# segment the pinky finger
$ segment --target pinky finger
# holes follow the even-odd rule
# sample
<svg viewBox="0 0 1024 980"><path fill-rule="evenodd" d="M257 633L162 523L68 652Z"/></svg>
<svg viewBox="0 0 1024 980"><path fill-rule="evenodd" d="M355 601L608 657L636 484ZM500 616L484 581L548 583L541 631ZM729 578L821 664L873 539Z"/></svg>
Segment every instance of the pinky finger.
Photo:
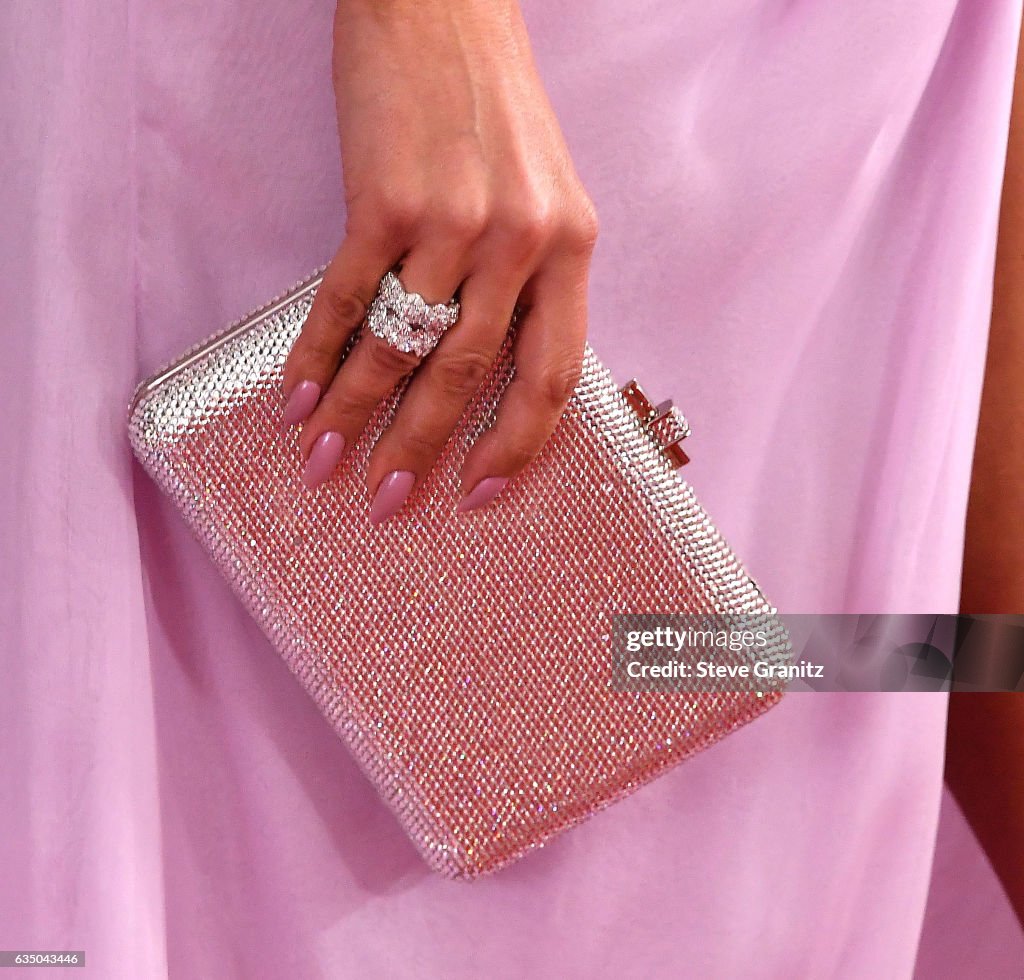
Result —
<svg viewBox="0 0 1024 980"><path fill-rule="evenodd" d="M517 370L501 398L495 423L477 442L468 453L462 472L463 497L458 507L462 512L486 505L537 456L556 427L580 378L587 326L586 272L583 268L568 288L564 276L542 273L529 285L529 307L518 329L512 352Z"/></svg>

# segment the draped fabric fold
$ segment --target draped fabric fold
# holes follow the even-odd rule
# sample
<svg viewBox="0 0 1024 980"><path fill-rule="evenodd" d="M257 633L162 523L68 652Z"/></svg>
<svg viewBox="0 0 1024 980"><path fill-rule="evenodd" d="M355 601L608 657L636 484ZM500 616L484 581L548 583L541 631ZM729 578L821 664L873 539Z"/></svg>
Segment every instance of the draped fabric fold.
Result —
<svg viewBox="0 0 1024 980"><path fill-rule="evenodd" d="M940 803L945 702L933 695L794 695L764 718L505 872L468 887L432 878L346 753L163 500L130 460L123 416L136 379L287 286L333 255L345 224L329 71L332 5L322 0L104 3L10 0L0 11L0 93L5 152L0 171L3 338L0 609L0 949L84 949L97 976L911 977L926 903ZM784 611L955 611L963 522L986 341L994 244L1020 9L1012 0L829 3L530 0L524 7L540 68L603 227L591 276L591 343L616 374L675 397L695 427L686 477L765 590Z"/></svg>

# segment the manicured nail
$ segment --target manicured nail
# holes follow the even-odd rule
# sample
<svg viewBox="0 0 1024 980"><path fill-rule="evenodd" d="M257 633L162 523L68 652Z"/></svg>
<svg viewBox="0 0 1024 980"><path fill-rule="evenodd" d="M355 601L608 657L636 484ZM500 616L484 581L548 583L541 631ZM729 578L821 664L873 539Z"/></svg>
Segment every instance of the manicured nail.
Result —
<svg viewBox="0 0 1024 980"><path fill-rule="evenodd" d="M345 438L338 432L324 432L314 443L303 472L302 479L306 486L312 489L320 485L330 477L338 465L345 447Z"/></svg>
<svg viewBox="0 0 1024 980"><path fill-rule="evenodd" d="M287 401L283 415L283 423L285 427L299 424L307 419L316 407L321 395L321 386L314 382L306 380L298 384L292 392Z"/></svg>
<svg viewBox="0 0 1024 980"><path fill-rule="evenodd" d="M410 471L393 471L384 478L378 488L371 504L369 518L371 523L376 525L395 515L403 506L415 482L415 474Z"/></svg>
<svg viewBox="0 0 1024 980"><path fill-rule="evenodd" d="M457 512L464 513L481 507L491 502L504 488L508 482L508 478L502 477L488 477L478 482L468 495L462 498L457 507Z"/></svg>

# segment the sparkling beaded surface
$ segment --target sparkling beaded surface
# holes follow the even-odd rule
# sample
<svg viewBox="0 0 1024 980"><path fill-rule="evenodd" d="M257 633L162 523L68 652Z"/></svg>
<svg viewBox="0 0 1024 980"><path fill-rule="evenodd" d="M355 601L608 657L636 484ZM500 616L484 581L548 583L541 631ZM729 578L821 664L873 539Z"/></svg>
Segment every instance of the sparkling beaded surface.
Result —
<svg viewBox="0 0 1024 980"><path fill-rule="evenodd" d="M450 877L470 878L501 867L757 716L780 697L782 691L673 693L612 691L610 636L614 613L770 612L771 607L663 456L657 442L627 407L613 380L588 347L583 374L567 412L539 458L487 509L457 515L459 465L469 445L493 421L496 403L513 370L508 343L439 461L398 517L371 527L365 477L368 454L393 412L399 392L383 403L335 477L312 492L301 483L302 463L295 430L282 431L281 369L320 280L314 279L138 387L128 425L135 454L176 505L246 606L393 810L431 867ZM764 657L783 659L789 643L776 635Z"/></svg>

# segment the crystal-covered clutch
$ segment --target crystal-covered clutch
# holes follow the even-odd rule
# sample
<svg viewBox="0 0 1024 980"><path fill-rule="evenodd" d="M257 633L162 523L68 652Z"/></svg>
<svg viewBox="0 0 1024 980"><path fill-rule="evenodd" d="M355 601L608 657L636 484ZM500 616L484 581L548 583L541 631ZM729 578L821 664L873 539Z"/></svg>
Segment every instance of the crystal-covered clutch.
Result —
<svg viewBox="0 0 1024 980"><path fill-rule="evenodd" d="M618 613L771 613L767 601L708 520L690 487L676 476L687 425L675 409L652 405L635 382L620 390L589 347L581 380L558 427L539 457L486 509L457 515L459 465L467 446L492 422L497 401L513 370L508 344L433 470L396 518L372 527L364 472L370 449L393 413L398 393L383 403L335 476L316 490L305 489L296 431L282 428L282 366L321 280L316 276L192 350L139 386L130 407L130 441L141 463L175 504L247 608L368 775L429 864L448 877L470 878L501 867L755 717L779 698L781 691L628 692L610 685L612 616Z"/></svg>

